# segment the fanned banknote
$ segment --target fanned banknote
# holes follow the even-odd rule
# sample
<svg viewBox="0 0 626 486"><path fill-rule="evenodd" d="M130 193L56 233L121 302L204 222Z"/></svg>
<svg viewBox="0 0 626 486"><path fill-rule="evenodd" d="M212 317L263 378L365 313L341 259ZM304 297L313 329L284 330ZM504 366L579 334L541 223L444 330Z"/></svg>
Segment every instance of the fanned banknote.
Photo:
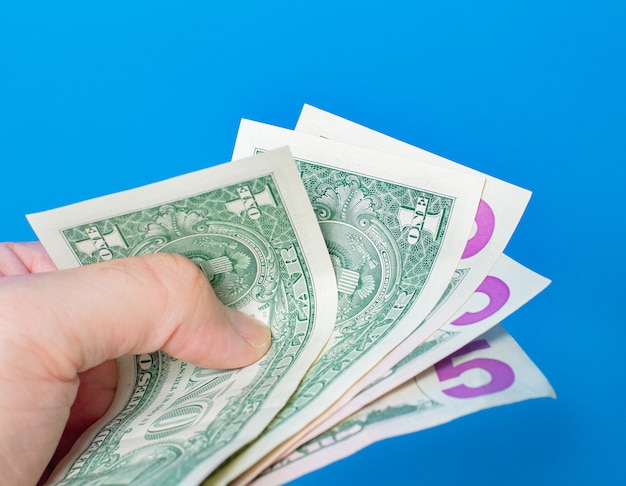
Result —
<svg viewBox="0 0 626 486"><path fill-rule="evenodd" d="M478 175L486 179L472 234L468 241L445 295L422 324L378 365L362 378L358 388L364 389L412 351L430 335L443 326L480 285L503 252L523 213L530 197L529 191L446 159L309 105L305 105L298 120L296 131L373 149L440 167L450 168L469 175Z"/></svg>
<svg viewBox="0 0 626 486"><path fill-rule="evenodd" d="M275 464L254 482L254 486L268 486L282 484L348 456L377 441L422 430L442 424L480 410L534 398L547 397L555 398L555 393L545 377L502 326L497 326L488 332L439 362L433 367L346 419L335 427L303 445L283 460Z"/></svg>
<svg viewBox="0 0 626 486"><path fill-rule="evenodd" d="M157 352L120 359L118 390L112 408L78 442L50 481L55 484L69 485L98 484L197 484L227 458L258 435L283 406L330 337L338 304L335 277L322 235L289 150L285 148L244 161L229 163L144 187L29 216L32 226L57 265L62 268L85 265L104 260L158 252L175 252L190 258L203 270L221 300L270 324L273 340L271 351L256 364L237 370L220 371L199 368Z"/></svg>
<svg viewBox="0 0 626 486"><path fill-rule="evenodd" d="M526 268L503 254L473 295L449 321L399 362L389 368L387 372L351 399L349 403L343 406L309 432L305 440L312 440L362 408L416 376L445 357L452 354L499 323L543 290L551 281Z"/></svg>
<svg viewBox="0 0 626 486"><path fill-rule="evenodd" d="M303 381L297 392L260 438L231 460L209 480L209 484L222 484L238 478L236 482L246 482L276 459L289 452L326 409L349 396L349 390L369 369L406 338L437 303L451 279L469 236L484 183L484 178L327 140L260 123L242 120L233 155L235 159L288 144L296 159L302 179L318 218L334 267L339 295L337 321L331 341Z"/></svg>

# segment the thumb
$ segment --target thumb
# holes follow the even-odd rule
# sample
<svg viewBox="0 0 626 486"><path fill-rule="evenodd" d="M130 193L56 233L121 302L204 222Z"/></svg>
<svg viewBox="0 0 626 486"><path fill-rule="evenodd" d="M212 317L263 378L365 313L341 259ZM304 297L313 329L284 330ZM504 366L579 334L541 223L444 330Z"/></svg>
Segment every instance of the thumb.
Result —
<svg viewBox="0 0 626 486"><path fill-rule="evenodd" d="M270 334L267 326L220 303L202 272L190 261L179 255L160 254L119 260L74 269L0 278L0 427L0 468L3 484L27 484L35 482L52 456L68 418L78 387L78 372L91 369L108 360L127 354L141 354L161 349L175 357L203 367L234 368L257 361L270 347Z"/></svg>
<svg viewBox="0 0 626 486"><path fill-rule="evenodd" d="M93 367L107 360L127 354L140 354L160 349L174 357L202 367L221 368L235 368L250 364L261 358L270 347L270 332L266 325L242 313L224 306L217 298L204 274L189 259L173 254L157 254L111 261L74 269L31 275L14 281L10 292L0 292L0 300L5 312L15 312L22 329L36 329L36 339L41 346L40 352L48 355L49 371L56 370L60 378L73 379L76 373ZM25 320L23 305L32 302L28 307Z"/></svg>

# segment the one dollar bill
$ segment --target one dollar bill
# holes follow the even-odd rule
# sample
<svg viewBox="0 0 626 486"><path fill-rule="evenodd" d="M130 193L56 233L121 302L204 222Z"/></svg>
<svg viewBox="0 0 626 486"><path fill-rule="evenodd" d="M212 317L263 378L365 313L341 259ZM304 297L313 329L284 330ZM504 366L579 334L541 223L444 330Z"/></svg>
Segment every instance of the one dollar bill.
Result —
<svg viewBox="0 0 626 486"><path fill-rule="evenodd" d="M312 106L304 105L295 131L376 150L384 153L403 157L435 167L453 169L467 176L479 176L485 179L484 187L475 217L473 231L467 242L444 297L427 317L403 343L386 356L384 361L378 365L362 378L356 388L363 389L416 348L421 343L445 324L481 284L500 257L522 215L530 197L529 191L431 153Z"/></svg>
<svg viewBox="0 0 626 486"><path fill-rule="evenodd" d="M334 324L337 302L335 277L324 241L289 150L285 148L257 156L252 160L229 163L144 187L29 216L29 222L60 269L92 264L100 261L159 252L174 252L188 257L203 270L221 301L263 320L272 328L273 344L267 355L255 364L239 370L222 371L198 368L157 351L119 359L118 390L111 410L82 437L52 477L51 483L66 485L101 484L197 484L235 452L258 435L283 406L328 340Z"/></svg>

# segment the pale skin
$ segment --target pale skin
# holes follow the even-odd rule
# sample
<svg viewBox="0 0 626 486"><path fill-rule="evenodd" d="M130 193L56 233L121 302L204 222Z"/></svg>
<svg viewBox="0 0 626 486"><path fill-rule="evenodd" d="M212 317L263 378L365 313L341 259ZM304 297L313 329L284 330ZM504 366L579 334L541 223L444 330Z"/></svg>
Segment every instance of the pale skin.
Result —
<svg viewBox="0 0 626 486"><path fill-rule="evenodd" d="M267 326L220 303L200 270L192 263L181 256L164 254L124 259L68 270L59 271L39 243L0 243L0 483L4 485L24 485L41 483L86 428L102 416L111 404L115 392L117 377L115 359L124 355L150 352L160 349L173 356L202 367L217 368L235 368L251 364L261 358L270 347L271 339Z"/></svg>

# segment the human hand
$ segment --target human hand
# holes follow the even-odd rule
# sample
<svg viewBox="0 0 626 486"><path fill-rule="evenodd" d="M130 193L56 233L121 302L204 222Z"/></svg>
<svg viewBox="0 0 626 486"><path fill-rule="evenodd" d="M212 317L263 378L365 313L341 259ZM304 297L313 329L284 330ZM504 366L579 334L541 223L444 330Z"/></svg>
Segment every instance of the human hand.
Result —
<svg viewBox="0 0 626 486"><path fill-rule="evenodd" d="M234 368L248 365L261 358L270 347L270 333L267 326L220 303L202 272L190 261L178 255L160 254L116 260L59 272L39 243L0 244L0 458L1 483L25 485L44 480L82 432L105 413L114 397L117 378L115 358L128 354L141 354L161 349L174 357L209 368Z"/></svg>

